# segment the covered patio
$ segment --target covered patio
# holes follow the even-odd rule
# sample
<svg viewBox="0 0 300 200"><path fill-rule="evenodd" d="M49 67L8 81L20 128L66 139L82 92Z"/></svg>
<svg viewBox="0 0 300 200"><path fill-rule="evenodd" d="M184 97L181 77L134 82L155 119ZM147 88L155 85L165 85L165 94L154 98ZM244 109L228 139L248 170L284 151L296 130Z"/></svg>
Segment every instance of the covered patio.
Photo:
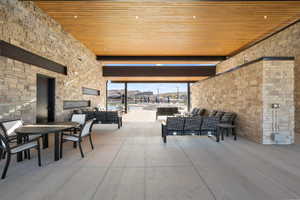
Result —
<svg viewBox="0 0 300 200"><path fill-rule="evenodd" d="M262 1L216 1L212 0L196 1L191 0L175 1L114 1L110 0L72 1L34 1L0 0L0 172L2 176L0 183L0 200L172 200L293 200L300 199L300 58L300 1L295 0L287 1L266 0ZM144 90L131 93L131 103L135 104L136 96L151 103L146 106L135 105L133 110L128 109L129 89L131 83L184 84L186 99L181 102L187 109L179 109L179 88L172 96L162 97L157 88L149 92ZM109 83L125 84L123 88L110 96L122 99L122 109L109 109L108 103ZM228 136L221 137L224 129L228 131ZM160 97L168 100L160 102Z"/></svg>
<svg viewBox="0 0 300 200"><path fill-rule="evenodd" d="M129 200L154 199L241 199L245 200L262 199L267 200L296 199L300 197L299 188L300 176L298 171L300 164L299 157L300 145L288 146L265 146L251 142L242 138L236 141L226 138L225 142L219 144L205 136L175 136L170 138L167 145L163 144L160 134L160 123L152 121L142 122L135 122L127 120L122 129L116 129L110 125L98 125L94 127L93 132L95 150L91 151L87 142L83 148L87 150L85 159L81 159L76 149L72 149L72 144L66 145L64 158L57 162L53 162L52 150L42 151L43 167L37 167L35 157L20 163L13 163L10 169L8 178L0 183L1 200L35 200L46 199L52 200L68 199L77 200L112 199Z"/></svg>

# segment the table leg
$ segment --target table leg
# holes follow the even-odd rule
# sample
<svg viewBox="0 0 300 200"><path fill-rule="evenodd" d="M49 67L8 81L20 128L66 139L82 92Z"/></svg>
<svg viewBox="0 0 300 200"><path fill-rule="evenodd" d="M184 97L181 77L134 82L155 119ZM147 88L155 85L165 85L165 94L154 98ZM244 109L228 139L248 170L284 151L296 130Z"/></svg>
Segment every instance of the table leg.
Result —
<svg viewBox="0 0 300 200"><path fill-rule="evenodd" d="M59 156L60 152L60 147L59 149L60 143L60 134L62 133L55 133L54 136L54 161L58 161L60 158L60 154Z"/></svg>
<svg viewBox="0 0 300 200"><path fill-rule="evenodd" d="M219 126L216 130L216 142L219 142L220 140L220 130Z"/></svg>
<svg viewBox="0 0 300 200"><path fill-rule="evenodd" d="M23 161L23 152L21 151L22 152L18 152L17 155L17 162ZM18 135L17 136L17 144L21 144L22 142L22 138L23 140L22 136Z"/></svg>
<svg viewBox="0 0 300 200"><path fill-rule="evenodd" d="M224 132L227 130L224 128L220 128L221 134L221 140L224 141Z"/></svg>
<svg viewBox="0 0 300 200"><path fill-rule="evenodd" d="M48 139L49 141L48 137L49 138L48 134L46 134L42 136L43 140L43 149L48 148L49 144Z"/></svg>
<svg viewBox="0 0 300 200"><path fill-rule="evenodd" d="M235 130L235 128L232 128L232 133L234 136L234 140L237 140L237 136Z"/></svg>

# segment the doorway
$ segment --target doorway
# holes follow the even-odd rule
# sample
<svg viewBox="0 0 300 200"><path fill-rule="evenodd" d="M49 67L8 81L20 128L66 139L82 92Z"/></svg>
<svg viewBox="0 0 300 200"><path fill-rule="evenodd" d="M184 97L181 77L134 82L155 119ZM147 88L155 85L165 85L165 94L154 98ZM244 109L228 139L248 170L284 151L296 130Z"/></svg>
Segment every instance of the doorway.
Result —
<svg viewBox="0 0 300 200"><path fill-rule="evenodd" d="M37 74L37 93L36 114L36 121L39 125L39 123L43 123L54 122L55 118L55 78L54 78L39 74Z"/></svg>

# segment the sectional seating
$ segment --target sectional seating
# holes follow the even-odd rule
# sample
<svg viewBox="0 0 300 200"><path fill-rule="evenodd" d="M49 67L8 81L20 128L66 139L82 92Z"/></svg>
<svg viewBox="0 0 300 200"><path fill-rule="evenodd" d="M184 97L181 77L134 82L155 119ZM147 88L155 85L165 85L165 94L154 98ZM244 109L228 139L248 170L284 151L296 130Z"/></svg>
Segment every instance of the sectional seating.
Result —
<svg viewBox="0 0 300 200"><path fill-rule="evenodd" d="M220 123L225 124L229 124L233 125L236 118L236 114L232 112L226 112L213 110L206 116L195 115L198 111L194 111L190 112L195 116L181 117L168 117L166 123L162 123L162 137L165 144L167 140L167 136L174 135L185 135L190 134L199 135L211 133L208 135L215 135L218 143L220 137L218 127Z"/></svg>
<svg viewBox="0 0 300 200"><path fill-rule="evenodd" d="M172 116L176 114L179 114L178 107L158 107L157 109L156 116L156 120L157 120L159 116Z"/></svg>
<svg viewBox="0 0 300 200"><path fill-rule="evenodd" d="M117 111L94 111L84 110L80 112L87 115L86 116L86 120L95 119L94 123L103 124L117 124L119 129L121 126L122 128L122 116L118 114L120 113Z"/></svg>

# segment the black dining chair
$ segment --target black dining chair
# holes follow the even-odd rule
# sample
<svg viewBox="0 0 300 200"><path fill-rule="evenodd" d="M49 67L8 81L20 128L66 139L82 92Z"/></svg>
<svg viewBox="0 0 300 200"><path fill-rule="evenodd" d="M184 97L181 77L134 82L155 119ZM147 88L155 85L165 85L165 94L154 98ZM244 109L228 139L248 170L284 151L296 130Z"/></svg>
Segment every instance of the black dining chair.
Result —
<svg viewBox="0 0 300 200"><path fill-rule="evenodd" d="M84 156L81 143L82 143L82 139L87 136L89 136L89 138L92 149L94 149L93 143L92 140L91 134L92 126L94 121L93 119L91 120L86 121L81 130L79 134L69 134L65 133L61 134L60 152L60 156L62 159L63 149L63 143L68 141L73 142L79 143L78 144L80 150L81 156L83 159L84 157Z"/></svg>
<svg viewBox="0 0 300 200"><path fill-rule="evenodd" d="M12 145L10 142L8 137L0 132L0 144L1 154L4 153L8 154L7 155L6 158L6 162L3 170L1 178L3 179L7 176L6 175L11 159L11 155L18 154L16 153L30 151L30 149L34 148L37 150L38 156L38 165L41 166L41 162L40 145L39 138L35 138L35 139L23 142L23 143L12 146Z"/></svg>
<svg viewBox="0 0 300 200"><path fill-rule="evenodd" d="M4 135L7 139L10 144L17 144L17 135L15 132L16 129L21 127L25 124L24 123L21 119L16 119L12 120L9 120L0 122L0 127L4 133ZM26 141L37 139L41 137L41 135L31 135L22 139L28 140ZM30 151L26 151L28 152L25 152L25 158L26 156L29 160L30 158ZM0 155L0 159L5 157L5 153L3 153L1 158L1 156ZM0 152L1 154L1 149Z"/></svg>

